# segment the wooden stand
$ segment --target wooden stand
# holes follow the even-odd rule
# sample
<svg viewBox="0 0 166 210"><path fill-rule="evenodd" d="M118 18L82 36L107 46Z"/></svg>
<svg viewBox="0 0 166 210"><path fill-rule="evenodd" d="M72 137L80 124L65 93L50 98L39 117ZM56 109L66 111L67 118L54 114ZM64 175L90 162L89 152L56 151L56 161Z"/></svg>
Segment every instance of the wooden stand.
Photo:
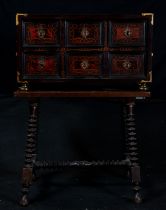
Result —
<svg viewBox="0 0 166 210"><path fill-rule="evenodd" d="M125 165L129 168L131 176L131 180L133 185L134 195L133 200L137 203L142 203L142 198L140 192L140 184L141 180L140 175L140 168L138 150L138 145L136 135L134 108L137 97L140 99L144 99L150 96L150 92L140 91L16 91L15 94L16 97L20 97L27 98L29 102L29 116L27 138L25 154L25 160L23 168L22 179L22 196L20 202L21 206L26 206L29 204L28 195L30 186L32 182L35 177L35 172L39 167L44 169L49 167L53 168L62 167L77 167L84 166L82 167L100 166ZM50 162L42 161L42 162L37 160L37 146L38 124L38 117L39 103L39 99L44 97L67 98L109 98L119 100L123 103L124 109L123 115L124 123L125 135L124 137L126 145L125 160L96 161L91 161L93 162L85 161L54 161Z"/></svg>

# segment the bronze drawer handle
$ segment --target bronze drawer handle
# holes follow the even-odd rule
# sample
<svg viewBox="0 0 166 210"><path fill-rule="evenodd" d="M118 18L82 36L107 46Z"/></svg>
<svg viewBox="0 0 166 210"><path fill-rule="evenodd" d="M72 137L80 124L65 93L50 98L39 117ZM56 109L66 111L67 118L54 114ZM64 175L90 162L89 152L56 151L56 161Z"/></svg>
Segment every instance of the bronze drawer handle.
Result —
<svg viewBox="0 0 166 210"><path fill-rule="evenodd" d="M80 64L81 68L85 70L86 69L89 67L89 62L87 60L83 60Z"/></svg>
<svg viewBox="0 0 166 210"><path fill-rule="evenodd" d="M41 40L42 39L45 37L46 33L42 26L41 25L38 29L38 36Z"/></svg>
<svg viewBox="0 0 166 210"><path fill-rule="evenodd" d="M131 38L132 33L131 29L129 27L125 27L127 28L124 30L124 35L129 38L130 36Z"/></svg>
<svg viewBox="0 0 166 210"><path fill-rule="evenodd" d="M45 67L45 61L44 57L40 57L38 61L39 68L42 69Z"/></svg>
<svg viewBox="0 0 166 210"><path fill-rule="evenodd" d="M85 40L89 34L89 32L87 28L87 27L84 26L81 31L81 35Z"/></svg>
<svg viewBox="0 0 166 210"><path fill-rule="evenodd" d="M130 61L125 60L122 65L126 70L130 69L132 64L131 63Z"/></svg>

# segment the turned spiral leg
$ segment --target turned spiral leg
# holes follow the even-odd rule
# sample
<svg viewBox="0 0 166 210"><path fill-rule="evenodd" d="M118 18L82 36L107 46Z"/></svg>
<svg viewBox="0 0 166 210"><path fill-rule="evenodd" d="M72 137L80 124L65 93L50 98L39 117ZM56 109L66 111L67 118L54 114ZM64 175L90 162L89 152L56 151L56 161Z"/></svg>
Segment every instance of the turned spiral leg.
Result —
<svg viewBox="0 0 166 210"><path fill-rule="evenodd" d="M20 205L25 206L27 206L29 203L28 198L28 194L30 186L32 183L33 176L34 172L34 168L33 167L36 160L37 150L37 141L38 123L38 109L39 105L38 101L34 99L29 101L29 116L27 134L27 138L25 152L25 158L24 165L22 173L22 196L20 201Z"/></svg>
<svg viewBox="0 0 166 210"><path fill-rule="evenodd" d="M134 100L130 100L132 101L128 101L124 110L125 122L125 128L126 146L126 159L127 157L130 161L130 169L133 186L134 194L134 200L136 203L140 203L142 202L142 198L140 192L140 184L141 180L140 175L140 169L138 153L138 147L136 135L136 126L135 121L134 108L135 104Z"/></svg>
<svg viewBox="0 0 166 210"><path fill-rule="evenodd" d="M125 160L129 160L130 161L129 146L128 134L128 130L126 125L127 115L127 107L125 103L124 103L122 108L123 120L123 129L124 133L122 134L124 134L125 144L125 154L124 152L125 156ZM127 177L129 178L131 174L130 172L130 168L128 167L127 173Z"/></svg>

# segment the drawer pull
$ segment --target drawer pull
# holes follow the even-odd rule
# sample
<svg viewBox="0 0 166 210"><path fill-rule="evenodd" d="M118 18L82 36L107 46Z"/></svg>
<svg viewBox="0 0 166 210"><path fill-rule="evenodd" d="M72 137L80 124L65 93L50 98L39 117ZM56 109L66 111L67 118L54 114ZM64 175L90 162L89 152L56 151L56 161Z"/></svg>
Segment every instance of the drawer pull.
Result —
<svg viewBox="0 0 166 210"><path fill-rule="evenodd" d="M125 68L127 70L131 68L131 62L126 60L125 60L122 65L124 69Z"/></svg>
<svg viewBox="0 0 166 210"><path fill-rule="evenodd" d="M89 32L87 28L88 27L83 27L81 31L81 35L85 40L89 34Z"/></svg>
<svg viewBox="0 0 166 210"><path fill-rule="evenodd" d="M80 64L81 68L85 70L86 69L89 67L89 62L86 60L82 61Z"/></svg>
<svg viewBox="0 0 166 210"><path fill-rule="evenodd" d="M40 57L38 61L39 68L42 69L45 67L45 61L44 57Z"/></svg>
<svg viewBox="0 0 166 210"><path fill-rule="evenodd" d="M38 29L38 36L41 40L42 39L45 37L46 33L42 26L41 25Z"/></svg>
<svg viewBox="0 0 166 210"><path fill-rule="evenodd" d="M131 29L129 27L125 27L127 28L124 30L124 35L129 38L130 36L131 38L132 33Z"/></svg>

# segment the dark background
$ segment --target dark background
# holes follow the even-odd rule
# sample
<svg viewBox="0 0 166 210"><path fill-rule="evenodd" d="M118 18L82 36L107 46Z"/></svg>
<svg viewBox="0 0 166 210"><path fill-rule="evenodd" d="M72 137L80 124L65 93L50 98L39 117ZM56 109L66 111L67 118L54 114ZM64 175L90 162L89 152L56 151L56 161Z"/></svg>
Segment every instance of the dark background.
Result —
<svg viewBox="0 0 166 210"><path fill-rule="evenodd" d="M142 168L143 184L146 201L139 209L166 210L166 157L165 153L166 143L166 68L165 56L166 36L165 18L166 14L164 1L160 0L143 1L137 0L118 0L114 1L108 0L39 0L0 0L0 24L1 28L0 33L0 209L20 209L17 205L17 201L20 195L20 179L21 169L24 159L24 152L26 132L26 124L28 112L28 105L26 100L14 98L12 95L17 86L16 81L16 64L15 60L16 44L15 17L16 13L109 13L114 14L125 13L129 13L133 14L145 12L150 12L154 13L153 58L153 71L152 98L147 101L138 101L136 109L137 133L138 139L140 143L140 156ZM121 157L121 152L123 148L121 144L122 134L122 130L120 122L120 104L105 100L103 101L99 100L43 99L41 105L39 157L41 159L48 159L91 160L117 158ZM53 185L56 189L52 189L50 183L40 184L39 191L44 188L46 192L41 193L32 190L34 203L31 209L87 209L109 210L136 209L132 204L128 204L119 197L123 194L130 191L122 180L115 180L110 175L109 170L105 170L102 174L101 170L96 172L81 171L58 174ZM36 193L40 198L35 201ZM110 185L109 189L104 188Z"/></svg>

